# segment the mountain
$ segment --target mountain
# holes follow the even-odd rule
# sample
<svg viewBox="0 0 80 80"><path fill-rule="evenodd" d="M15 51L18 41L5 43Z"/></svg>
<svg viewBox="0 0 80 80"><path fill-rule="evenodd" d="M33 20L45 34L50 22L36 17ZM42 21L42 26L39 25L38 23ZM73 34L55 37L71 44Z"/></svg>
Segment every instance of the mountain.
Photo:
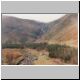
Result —
<svg viewBox="0 0 80 80"><path fill-rule="evenodd" d="M47 23L40 22L33 20L17 18L17 17L6 16L2 15L2 19L1 34L2 50L1 57L1 61L2 65L59 65L78 64L78 50L77 46L78 38L78 14L74 13L75 14L67 14L64 16L54 21ZM28 44L24 46L24 44ZM70 47L71 46L73 47Z"/></svg>
<svg viewBox="0 0 80 80"><path fill-rule="evenodd" d="M47 32L39 39L38 38L37 42L46 42L50 44L65 44L71 46L77 47L78 43L77 45L78 39L78 16L75 12L74 14L68 14L57 20L52 22L48 23L48 27L49 27Z"/></svg>
<svg viewBox="0 0 80 80"><path fill-rule="evenodd" d="M74 13L72 14L66 14L66 15L62 17L57 20L47 23L40 22L32 20L26 19L22 19L14 17L6 16L2 15L2 32L1 30L2 34L2 43L20 43L35 42L39 42L37 43L41 42L44 43L42 42L46 42L50 44L63 44L71 46L77 47L78 37L78 14Z"/></svg>
<svg viewBox="0 0 80 80"><path fill-rule="evenodd" d="M9 16L6 16L2 15L2 43L20 43L33 42L34 41L44 33L45 31L46 26L45 23L39 22L33 20L23 19L18 18Z"/></svg>

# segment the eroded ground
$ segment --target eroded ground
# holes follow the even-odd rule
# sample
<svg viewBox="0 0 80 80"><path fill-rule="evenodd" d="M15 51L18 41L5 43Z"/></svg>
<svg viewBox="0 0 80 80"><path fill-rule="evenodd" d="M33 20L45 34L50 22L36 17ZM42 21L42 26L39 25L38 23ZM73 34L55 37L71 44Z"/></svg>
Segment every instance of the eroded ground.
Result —
<svg viewBox="0 0 80 80"><path fill-rule="evenodd" d="M24 48L26 49L10 49L6 48L8 49L2 49L2 64L16 65L19 65L17 64L22 65L58 65L56 64L60 65L65 64L61 59L53 58L49 58L48 55L49 54L48 51L44 50L38 51L39 50Z"/></svg>

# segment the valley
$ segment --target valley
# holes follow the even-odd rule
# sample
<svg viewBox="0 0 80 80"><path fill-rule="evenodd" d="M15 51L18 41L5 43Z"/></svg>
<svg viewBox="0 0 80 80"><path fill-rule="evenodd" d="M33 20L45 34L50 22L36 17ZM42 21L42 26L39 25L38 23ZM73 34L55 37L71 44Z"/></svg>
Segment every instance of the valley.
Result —
<svg viewBox="0 0 80 80"><path fill-rule="evenodd" d="M17 18L18 17L6 16L2 15L2 19L1 36L2 49L1 56L2 65L73 65L78 64L78 14L74 13L70 14L66 14L66 15L62 17L57 20L47 23L37 21L33 20Z"/></svg>

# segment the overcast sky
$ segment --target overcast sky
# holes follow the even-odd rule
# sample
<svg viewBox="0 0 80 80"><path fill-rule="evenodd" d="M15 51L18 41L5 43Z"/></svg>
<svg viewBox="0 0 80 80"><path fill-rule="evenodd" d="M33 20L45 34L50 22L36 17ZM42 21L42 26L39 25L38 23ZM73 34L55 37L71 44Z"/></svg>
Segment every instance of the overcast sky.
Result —
<svg viewBox="0 0 80 80"><path fill-rule="evenodd" d="M38 21L43 22L50 22L58 19L65 15L66 14L3 14L3 15L16 17L24 19L29 19Z"/></svg>

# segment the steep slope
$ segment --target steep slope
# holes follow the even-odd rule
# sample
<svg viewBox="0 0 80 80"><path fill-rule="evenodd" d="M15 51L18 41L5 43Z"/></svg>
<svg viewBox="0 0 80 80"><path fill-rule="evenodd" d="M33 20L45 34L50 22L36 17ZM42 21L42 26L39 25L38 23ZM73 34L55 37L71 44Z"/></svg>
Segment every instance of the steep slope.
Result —
<svg viewBox="0 0 80 80"><path fill-rule="evenodd" d="M2 51L1 56L2 64L7 65L7 64L14 65L12 64L17 65L19 64L24 65L53 65L57 64L58 65L74 64L78 64L78 51L77 47L78 37L78 15L76 14L68 14L55 21L53 21L49 23L45 23L39 22L32 20L16 18L17 17L3 16L2 14L2 23L1 30L2 46ZM29 43L28 44L24 46L25 43ZM66 45L61 45L61 44L65 44ZM22 43L24 44L19 44ZM73 47L68 47L71 46ZM44 43L45 42L47 43ZM67 46L68 45L70 46ZM77 48L74 48L75 47Z"/></svg>
<svg viewBox="0 0 80 80"><path fill-rule="evenodd" d="M76 14L68 14L59 19L55 21L48 24L49 28L46 34L45 34L41 37L42 38L37 41L44 42L48 42L50 44L57 44L55 43L60 44L65 44L71 46L77 47L77 44L78 40L77 42L78 38L78 15Z"/></svg>
<svg viewBox="0 0 80 80"><path fill-rule="evenodd" d="M19 43L34 42L46 42L50 44L65 44L71 46L77 47L78 37L78 16L75 12L74 14L67 14L61 18L55 21L53 21L49 23L44 23L35 21L33 20L23 19L7 16L2 16L2 43Z"/></svg>
<svg viewBox="0 0 80 80"><path fill-rule="evenodd" d="M23 42L21 43L29 42L33 42L34 41L44 33L45 31L46 26L45 23L38 22L33 20L23 19L18 18L14 17L6 16L2 16L2 43L19 43Z"/></svg>

